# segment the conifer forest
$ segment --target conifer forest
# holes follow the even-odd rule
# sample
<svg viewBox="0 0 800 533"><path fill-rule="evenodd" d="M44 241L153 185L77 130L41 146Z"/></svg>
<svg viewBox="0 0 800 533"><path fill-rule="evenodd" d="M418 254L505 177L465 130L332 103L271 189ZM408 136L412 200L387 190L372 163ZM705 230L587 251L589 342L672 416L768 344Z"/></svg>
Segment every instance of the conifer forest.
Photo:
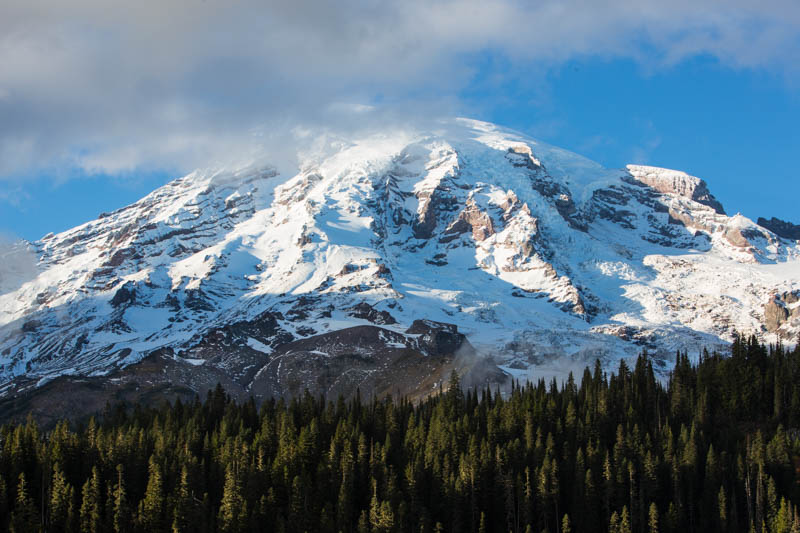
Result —
<svg viewBox="0 0 800 533"><path fill-rule="evenodd" d="M220 387L194 402L159 406L111 406L100 416L79 425L65 421L45 431L32 420L0 427L0 527L1 531L108 533L149 532L538 532L724 532L799 533L800 521L800 349L761 345L755 338L738 337L727 354L705 352L694 361L680 352L667 380L659 380L646 353L606 374L600 364L562 382L516 384L505 394L490 389L464 390L454 372L448 390L417 403L387 398L323 399L306 394L291 400L234 403Z"/></svg>

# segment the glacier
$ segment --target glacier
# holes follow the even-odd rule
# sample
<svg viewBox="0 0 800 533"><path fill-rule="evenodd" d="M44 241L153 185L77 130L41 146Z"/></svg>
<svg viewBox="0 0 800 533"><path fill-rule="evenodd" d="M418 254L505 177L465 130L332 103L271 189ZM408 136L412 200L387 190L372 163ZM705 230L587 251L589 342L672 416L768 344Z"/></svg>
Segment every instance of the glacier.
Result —
<svg viewBox="0 0 800 533"><path fill-rule="evenodd" d="M110 376L159 353L183 372L215 371L253 392L257 377L291 359L281 347L323 338L335 344L334 332L365 326L380 327L379 337L363 334L391 349L410 347L425 355L420 333L409 333L415 321L455 325L478 354L491 358L503 372L522 380L562 374L598 360L608 363L648 350L666 373L677 349L693 353L726 345L736 333L755 334L765 342L794 342L800 330L800 310L791 298L775 327L765 327L765 308L780 294L800 294L800 242L781 237L738 214L729 216L702 180L679 171L636 165L611 170L585 158L496 125L468 119L450 119L424 130L398 129L355 138L328 136L323 150L307 150L293 175L282 175L266 161L249 161L237 167L200 169L171 182L133 204L59 234L17 245L6 256L33 258L24 262L6 260L0 272L0 393L19 390L19 383L42 385L59 376ZM306 353L321 359L335 352L318 343Z"/></svg>

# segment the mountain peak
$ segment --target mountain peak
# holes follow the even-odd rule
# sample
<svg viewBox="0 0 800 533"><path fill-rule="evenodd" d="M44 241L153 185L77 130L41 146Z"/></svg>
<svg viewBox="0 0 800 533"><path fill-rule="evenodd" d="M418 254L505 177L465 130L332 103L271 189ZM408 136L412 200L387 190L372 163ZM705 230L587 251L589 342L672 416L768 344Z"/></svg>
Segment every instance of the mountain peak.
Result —
<svg viewBox="0 0 800 533"><path fill-rule="evenodd" d="M116 372L155 353L174 366L250 388L259 369L276 379L269 391L281 391L277 356L301 364L296 348L322 364L322 343L342 343L353 354L362 340L391 359L402 346L422 357L428 352L418 335L445 336L449 326L424 334L408 333L415 320L455 326L477 353L492 354L505 372L523 377L549 361L589 362L633 355L644 347L665 360L677 350L726 343L734 331L755 331L778 338L800 330L789 318L774 331L761 330L765 307L774 294L798 289L800 247L741 217L728 217L702 180L679 171L636 165L610 170L585 158L485 122L456 119L422 130L403 129L352 138L330 136L318 143L309 137L297 171L286 175L263 163L198 171L165 185L136 203L78 227L32 244L38 266L34 277L5 283L0 298L0 382Z"/></svg>

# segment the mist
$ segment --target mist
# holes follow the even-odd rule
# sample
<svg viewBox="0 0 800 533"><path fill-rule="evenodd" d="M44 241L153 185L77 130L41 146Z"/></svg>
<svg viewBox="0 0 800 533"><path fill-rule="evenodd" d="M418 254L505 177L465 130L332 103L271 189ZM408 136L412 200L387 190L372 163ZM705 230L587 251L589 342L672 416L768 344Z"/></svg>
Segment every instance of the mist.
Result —
<svg viewBox="0 0 800 533"><path fill-rule="evenodd" d="M38 273L37 256L26 242L12 240L7 236L0 234L0 297L17 289L26 282L35 278Z"/></svg>

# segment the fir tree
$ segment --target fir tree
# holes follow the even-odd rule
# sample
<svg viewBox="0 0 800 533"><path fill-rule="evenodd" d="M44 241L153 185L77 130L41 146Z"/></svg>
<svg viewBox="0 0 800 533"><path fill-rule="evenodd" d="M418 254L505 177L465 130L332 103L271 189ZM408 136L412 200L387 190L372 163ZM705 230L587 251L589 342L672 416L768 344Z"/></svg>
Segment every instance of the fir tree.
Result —
<svg viewBox="0 0 800 533"><path fill-rule="evenodd" d="M58 463L53 467L53 472L50 489L49 514L49 531L61 533L70 530L70 525L74 518L71 514L72 510L73 500L75 496L74 489L67 481L63 471Z"/></svg>
<svg viewBox="0 0 800 533"><path fill-rule="evenodd" d="M24 474L20 473L18 482L14 509L11 515L10 526L9 530L13 533L25 533L34 532L39 530L39 521L35 507L32 499L28 492L28 488Z"/></svg>
<svg viewBox="0 0 800 533"><path fill-rule="evenodd" d="M570 520L568 514L564 514L562 521L561 529L561 533L571 533L572 531Z"/></svg>
<svg viewBox="0 0 800 533"><path fill-rule="evenodd" d="M245 503L242 497L241 488L236 476L233 466L226 468L224 490L219 512L219 518L218 522L220 531L224 533L239 533L242 529L246 518Z"/></svg>
<svg viewBox="0 0 800 533"><path fill-rule="evenodd" d="M126 533L130 530L132 519L132 514L125 485L124 474L124 468L122 464L118 464L116 470L116 482L113 489L112 496L112 515L113 529L115 533Z"/></svg>
<svg viewBox="0 0 800 533"><path fill-rule="evenodd" d="M92 467L92 474L83 485L80 512L80 523L81 533L99 533L102 529L101 497L101 491L99 475L97 467Z"/></svg>
<svg viewBox="0 0 800 533"><path fill-rule="evenodd" d="M658 533L659 529L658 520L658 510L656 505L654 502L650 504L648 515L648 533Z"/></svg>
<svg viewBox="0 0 800 533"><path fill-rule="evenodd" d="M163 531L165 523L164 516L164 496L163 481L160 467L156 461L154 456L151 455L148 466L148 479L144 497L139 505L138 521L141 525L143 529L150 531Z"/></svg>
<svg viewBox="0 0 800 533"><path fill-rule="evenodd" d="M197 524L192 518L192 511L193 505L191 488L189 478L189 473L185 464L181 471L180 484L175 499L173 515L172 529L173 533L188 533L194 530ZM266 497L263 502L266 503ZM266 514L266 509L263 513Z"/></svg>

